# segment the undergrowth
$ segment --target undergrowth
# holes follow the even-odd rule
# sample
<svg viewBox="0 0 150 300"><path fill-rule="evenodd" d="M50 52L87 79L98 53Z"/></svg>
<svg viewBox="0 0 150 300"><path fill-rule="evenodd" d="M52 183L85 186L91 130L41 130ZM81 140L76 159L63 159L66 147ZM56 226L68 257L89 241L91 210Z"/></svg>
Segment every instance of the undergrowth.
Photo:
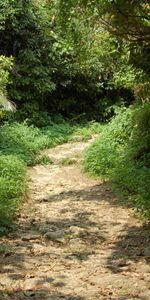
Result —
<svg viewBox="0 0 150 300"><path fill-rule="evenodd" d="M23 198L24 197L27 190L27 184L26 167L25 163L16 156L14 155L1 155L0 158L0 224L3 225L8 225L12 219L20 202ZM6 230L2 227L0 227L0 234Z"/></svg>
<svg viewBox="0 0 150 300"><path fill-rule="evenodd" d="M85 170L89 172L91 175L103 177L102 178L111 180L120 190L125 195L128 202L135 207L140 214L145 218L150 218L150 203L149 199L150 185L150 105L146 104L141 107L132 107L128 109L124 109L115 117L112 120L109 124L104 127L101 134L90 147L87 151L85 157Z"/></svg>
<svg viewBox="0 0 150 300"><path fill-rule="evenodd" d="M15 155L20 159L24 161L27 165L31 165L35 163L34 162L36 156L40 151L41 150L48 146L49 141L48 140L46 136L37 128L24 124L16 123L16 122L12 124L6 123L5 125L1 126L0 135L0 140L1 142L0 147L0 151L1 153L6 155L11 154Z"/></svg>
<svg viewBox="0 0 150 300"><path fill-rule="evenodd" d="M73 133L70 135L69 140L70 141L74 142L79 141L86 141L94 135L98 134L102 131L103 125L100 123L93 121L91 121L79 126L75 126L74 129Z"/></svg>
<svg viewBox="0 0 150 300"><path fill-rule="evenodd" d="M53 162L49 158L40 154L42 149L53 147L68 141L77 141L76 136L80 137L80 141L92 137L93 134L101 131L101 125L97 122L81 124L74 124L71 122L64 120L61 116L52 118L50 125L42 128L38 128L32 125L28 125L33 122L23 122L21 123L16 121L6 122L0 127L0 203L0 232L5 232L3 225L9 225L15 214L16 210L27 191L27 175L26 177L27 166L31 166L37 164L50 164Z"/></svg>

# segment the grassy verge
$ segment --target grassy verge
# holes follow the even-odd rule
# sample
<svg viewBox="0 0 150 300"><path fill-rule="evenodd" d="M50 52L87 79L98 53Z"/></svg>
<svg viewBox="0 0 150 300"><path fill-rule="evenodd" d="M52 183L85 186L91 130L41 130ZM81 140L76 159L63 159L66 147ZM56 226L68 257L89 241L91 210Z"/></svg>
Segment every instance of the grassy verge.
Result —
<svg viewBox="0 0 150 300"><path fill-rule="evenodd" d="M101 131L101 125L95 122L82 124L73 124L70 122L66 121L61 118L60 122L56 117L57 123L52 122L50 126L47 126L40 129L34 126L24 123L14 122L1 125L0 136L0 212L0 232L4 231L4 226L9 226L15 215L16 210L27 192L27 166L31 166L38 163L41 164L48 164L53 163L48 158L39 155L42 149L49 148L70 141L86 140L92 136L92 135Z"/></svg>
<svg viewBox="0 0 150 300"><path fill-rule="evenodd" d="M89 172L92 175L107 179L114 183L118 190L126 196L125 199L145 218L150 219L150 203L149 199L150 187L150 105L146 104L140 107L132 107L131 109L123 110L107 125L104 128L101 134L89 148L85 156L85 170Z"/></svg>
<svg viewBox="0 0 150 300"><path fill-rule="evenodd" d="M26 167L25 163L16 156L14 155L1 155L0 158L0 226L1 224L0 230L0 234L6 233L5 232L5 227L2 227L11 223L11 221L21 200L22 200L25 195L27 191L27 184Z"/></svg>

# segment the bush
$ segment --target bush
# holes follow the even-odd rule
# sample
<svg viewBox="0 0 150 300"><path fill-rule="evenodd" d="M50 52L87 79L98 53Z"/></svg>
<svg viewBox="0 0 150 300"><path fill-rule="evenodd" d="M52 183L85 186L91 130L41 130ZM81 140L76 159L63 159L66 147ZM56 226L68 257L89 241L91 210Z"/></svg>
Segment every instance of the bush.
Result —
<svg viewBox="0 0 150 300"><path fill-rule="evenodd" d="M35 158L35 157L40 151L40 150L45 148L49 145L49 141L47 137L48 136L43 135L39 129L32 126L28 126L25 124L16 123L10 124L7 123L1 127L0 136L1 143L0 147L0 151L4 154L12 154L17 155L19 159L21 159L29 165L30 165L34 164Z"/></svg>
<svg viewBox="0 0 150 300"><path fill-rule="evenodd" d="M130 203L146 218L150 218L150 203L149 199L150 185L150 122L150 104L146 104L141 107L136 107L125 110L118 114L109 124L105 126L101 135L86 152L85 159L85 169L93 175L100 176L109 179L115 183L125 195L127 195Z"/></svg>
<svg viewBox="0 0 150 300"><path fill-rule="evenodd" d="M129 203L136 208L136 209L143 217L150 218L150 203L149 199L150 185L150 169L142 166L138 166L135 162L126 157L125 159L119 160L114 171L113 178L116 187L118 186L127 198Z"/></svg>
<svg viewBox="0 0 150 300"><path fill-rule="evenodd" d="M32 125L37 127L40 128L51 125L52 123L51 117L50 116L47 111L41 111L38 103L34 102L30 102L32 103L25 103L20 110L19 110L15 113L14 118L18 121L24 122L25 121L28 126Z"/></svg>
<svg viewBox="0 0 150 300"><path fill-rule="evenodd" d="M103 125L100 123L93 121L87 123L87 122L82 125L82 123L79 127L79 125L74 128L73 134L70 135L69 140L70 141L86 141L91 138L92 138L92 136L101 132L102 130Z"/></svg>
<svg viewBox="0 0 150 300"><path fill-rule="evenodd" d="M46 136L49 141L48 147L53 147L59 144L64 143L68 141L69 137L74 130L74 127L69 124L69 122L65 122L61 124L54 124L51 126L50 126L43 128L41 132Z"/></svg>
<svg viewBox="0 0 150 300"><path fill-rule="evenodd" d="M24 163L15 156L13 155L1 155L0 158L0 224L5 225L9 224L9 223L12 219L19 204L25 194L26 190L27 190L26 177L26 167Z"/></svg>
<svg viewBox="0 0 150 300"><path fill-rule="evenodd" d="M132 115L130 110L121 109L121 110L117 116L113 118L111 122L103 127L101 135L97 138L90 148L87 151L85 157L85 169L89 171L92 174L98 176L100 175L106 177L110 175L115 167L118 156L120 156L129 137L131 133L132 125Z"/></svg>
<svg viewBox="0 0 150 300"><path fill-rule="evenodd" d="M142 107L137 107L133 115L134 122L134 126L128 149L129 153L129 154L134 161L138 163L138 165L149 167L150 167L150 105L149 103L145 103Z"/></svg>

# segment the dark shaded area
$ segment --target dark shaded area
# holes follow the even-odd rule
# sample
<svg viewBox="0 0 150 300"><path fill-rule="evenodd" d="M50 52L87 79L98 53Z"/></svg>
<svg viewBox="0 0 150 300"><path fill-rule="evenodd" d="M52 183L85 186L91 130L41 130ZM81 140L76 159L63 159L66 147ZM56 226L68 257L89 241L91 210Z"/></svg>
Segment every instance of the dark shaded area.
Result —
<svg viewBox="0 0 150 300"><path fill-rule="evenodd" d="M2 14L2 25L0 29L0 54L8 57L13 56L15 60L11 76L12 83L8 86L8 93L10 98L17 103L17 106L22 107L24 103L34 103L36 99L40 106L39 112L44 109L52 113L60 113L65 116L69 116L73 114L87 114L88 119L104 120L108 119L113 115L114 111L111 106L121 101L127 106L134 101L134 97L132 91L126 87L116 88L114 84L110 84L113 79L113 72L105 71L108 67L106 62L106 67L97 68L97 64L90 63L90 57L87 58L87 67L82 70L76 47L71 51L62 51L61 47L62 35L64 35L63 44L68 44L62 29L57 25L59 18L56 23L51 18L51 10L48 4L47 11L49 8L49 16L46 23L40 19L46 17L39 8L28 1L15 0L14 2L8 1L10 7L8 12L7 4L1 4ZM52 33L54 29L58 34L57 41L60 48L54 51L56 39ZM97 57L96 52L93 52L94 57ZM83 52L82 45L79 51ZM83 61L85 59L83 54ZM39 13L41 16L39 19ZM97 60L100 65L100 61Z"/></svg>
<svg viewBox="0 0 150 300"><path fill-rule="evenodd" d="M117 273L122 272L124 267L128 266L132 268L132 263L130 262L138 262L143 261L147 263L149 266L150 262L150 225L148 224L140 227L139 228L134 226L132 227L124 227L123 231L124 232L120 234L120 239L114 244L113 251L112 255L108 258L107 265L107 266L113 273Z"/></svg>
<svg viewBox="0 0 150 300"><path fill-rule="evenodd" d="M108 199L111 199L111 203L114 205L118 206L119 205L120 207L120 203L115 200L114 202L112 198L113 194L111 187L109 183L99 183L101 184L96 184L93 186L92 187L79 190L70 190L66 192L61 192L57 194L52 194L47 197L48 198L40 199L40 202L44 201L45 202L51 202L62 201L66 199L71 199L71 201L89 201L87 202L93 201L91 202L95 201L100 204L102 200L106 200L106 202L109 202L110 200Z"/></svg>
<svg viewBox="0 0 150 300"><path fill-rule="evenodd" d="M106 239L104 235L105 231L105 226L102 222L98 223L89 219L94 216L94 212L77 212L77 209L75 209L72 204L71 211L73 214L73 218L62 217L58 216L58 218L51 218L44 221L42 219L40 223L35 222L34 227L37 232L40 232L40 227L44 228L46 225L46 231L48 231L52 229L57 232L57 231L62 230L64 231L64 236L62 236L62 240L63 238L65 239L64 244L68 244L70 240L79 239L79 243L83 243L84 247L83 251L82 249L75 251L72 249L65 255L65 259L66 261L71 260L86 261L90 258L88 257L92 255L95 253L94 245L96 248L96 245L104 243ZM72 227L80 230L77 234L72 231ZM59 239L54 242L59 246L60 240L59 242ZM62 214L63 216L63 211ZM43 234L44 236L44 231Z"/></svg>
<svg viewBox="0 0 150 300"><path fill-rule="evenodd" d="M61 299L68 300L86 300L86 298L85 297L71 296L70 294L70 296L58 293L54 293L54 294L44 291L40 291L32 290L34 291L26 292L15 292L12 294L5 294L0 292L0 300L24 300L28 299L43 300L63 300ZM125 296L122 296L113 298L113 300L129 300L133 299L129 295ZM147 297L146 297L142 296L144 297L133 298L136 300L147 300ZM112 298L111 296L106 296L105 299L103 295L101 299L111 300Z"/></svg>
<svg viewBox="0 0 150 300"><path fill-rule="evenodd" d="M89 202L89 204L95 202L98 204L96 205L101 205L102 201L106 202L111 203L112 207L131 207L131 205L126 199L121 196L120 198L113 193L112 186L109 182L102 182L104 183L99 183L94 185L91 187L79 190L70 190L66 192L61 192L57 194L51 194L46 197L42 198L44 199L39 199L39 202L45 202L49 203L54 202L60 202L64 200L71 199L72 204L71 209L72 213L73 211L73 203L77 201L82 202ZM87 212L79 212L79 214L83 215L87 215ZM66 212L64 208L61 212L62 214ZM117 220L114 220L114 226L116 222L117 224ZM75 207L75 211L77 214L77 211ZM93 214L93 212L90 213Z"/></svg>
<svg viewBox="0 0 150 300"><path fill-rule="evenodd" d="M125 267L128 263L129 260L135 262L141 261L145 260L148 265L150 262L150 224L144 224L140 226L125 226L120 233L120 238L114 243L112 255L108 259L108 264L107 266L112 272L117 273L122 271L122 267ZM51 202L55 201L60 201L71 198L72 204L71 212L72 211L74 212L73 206L73 202L76 201L85 202L83 201L90 202L96 201L98 206L102 202L100 201L105 201L111 203L113 207L121 206L125 207L130 205L129 204L114 197L112 192L109 183L102 183L104 184L99 184L87 189L77 191L73 190L66 192L60 193L56 195L52 195L43 201ZM86 229L80 236L82 239L87 238L88 242L92 245L96 244L96 240L102 242L108 242L104 236L106 232L105 229L107 224L106 224L99 219L99 223L89 221L89 218L94 213L80 212L76 212L72 220L59 218L59 223L58 220L50 222L50 224L56 225L60 228L66 228L69 226L79 226L82 228ZM97 227L96 239L92 237L92 233L88 229L93 227ZM115 219L112 226L117 226L119 223ZM71 256L77 256L74 252ZM62 213L63 216L63 210Z"/></svg>
<svg viewBox="0 0 150 300"><path fill-rule="evenodd" d="M68 300L83 300L86 298L70 295L65 295L58 292L55 293L44 290L32 290L30 291L25 291L8 293L4 293L0 291L0 300L24 300L28 299L43 300L59 300L63 299Z"/></svg>
<svg viewBox="0 0 150 300"><path fill-rule="evenodd" d="M88 261L89 257L89 256L94 254L94 250L92 251L77 251L73 252L65 257L67 260L77 260L81 262L84 261Z"/></svg>

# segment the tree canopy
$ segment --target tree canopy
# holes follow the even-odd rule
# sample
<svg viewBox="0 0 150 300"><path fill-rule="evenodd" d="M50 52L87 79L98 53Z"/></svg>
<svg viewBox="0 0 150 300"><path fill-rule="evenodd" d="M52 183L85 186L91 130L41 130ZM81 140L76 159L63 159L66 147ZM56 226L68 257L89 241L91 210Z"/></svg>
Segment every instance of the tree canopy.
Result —
<svg viewBox="0 0 150 300"><path fill-rule="evenodd" d="M8 97L20 106L36 101L41 107L46 106L48 110L69 113L73 110L78 112L85 111L97 110L103 111L108 106L114 104L120 97L129 102L133 100L133 94L137 97L143 99L148 97L148 79L150 71L148 62L150 57L149 44L149 5L148 1L132 1L124 0L120 1L102 0L95 1L83 0L74 1L54 0L53 1L31 0L24 1L20 0L10 0L4 1L0 0L0 33L1 43L0 47L1 61L6 57L5 67L1 62L1 67L7 75L7 81L0 81L6 96L6 84ZM9 67L13 69L8 77L8 61L10 61ZM116 100L114 100L114 92L116 96Z"/></svg>

